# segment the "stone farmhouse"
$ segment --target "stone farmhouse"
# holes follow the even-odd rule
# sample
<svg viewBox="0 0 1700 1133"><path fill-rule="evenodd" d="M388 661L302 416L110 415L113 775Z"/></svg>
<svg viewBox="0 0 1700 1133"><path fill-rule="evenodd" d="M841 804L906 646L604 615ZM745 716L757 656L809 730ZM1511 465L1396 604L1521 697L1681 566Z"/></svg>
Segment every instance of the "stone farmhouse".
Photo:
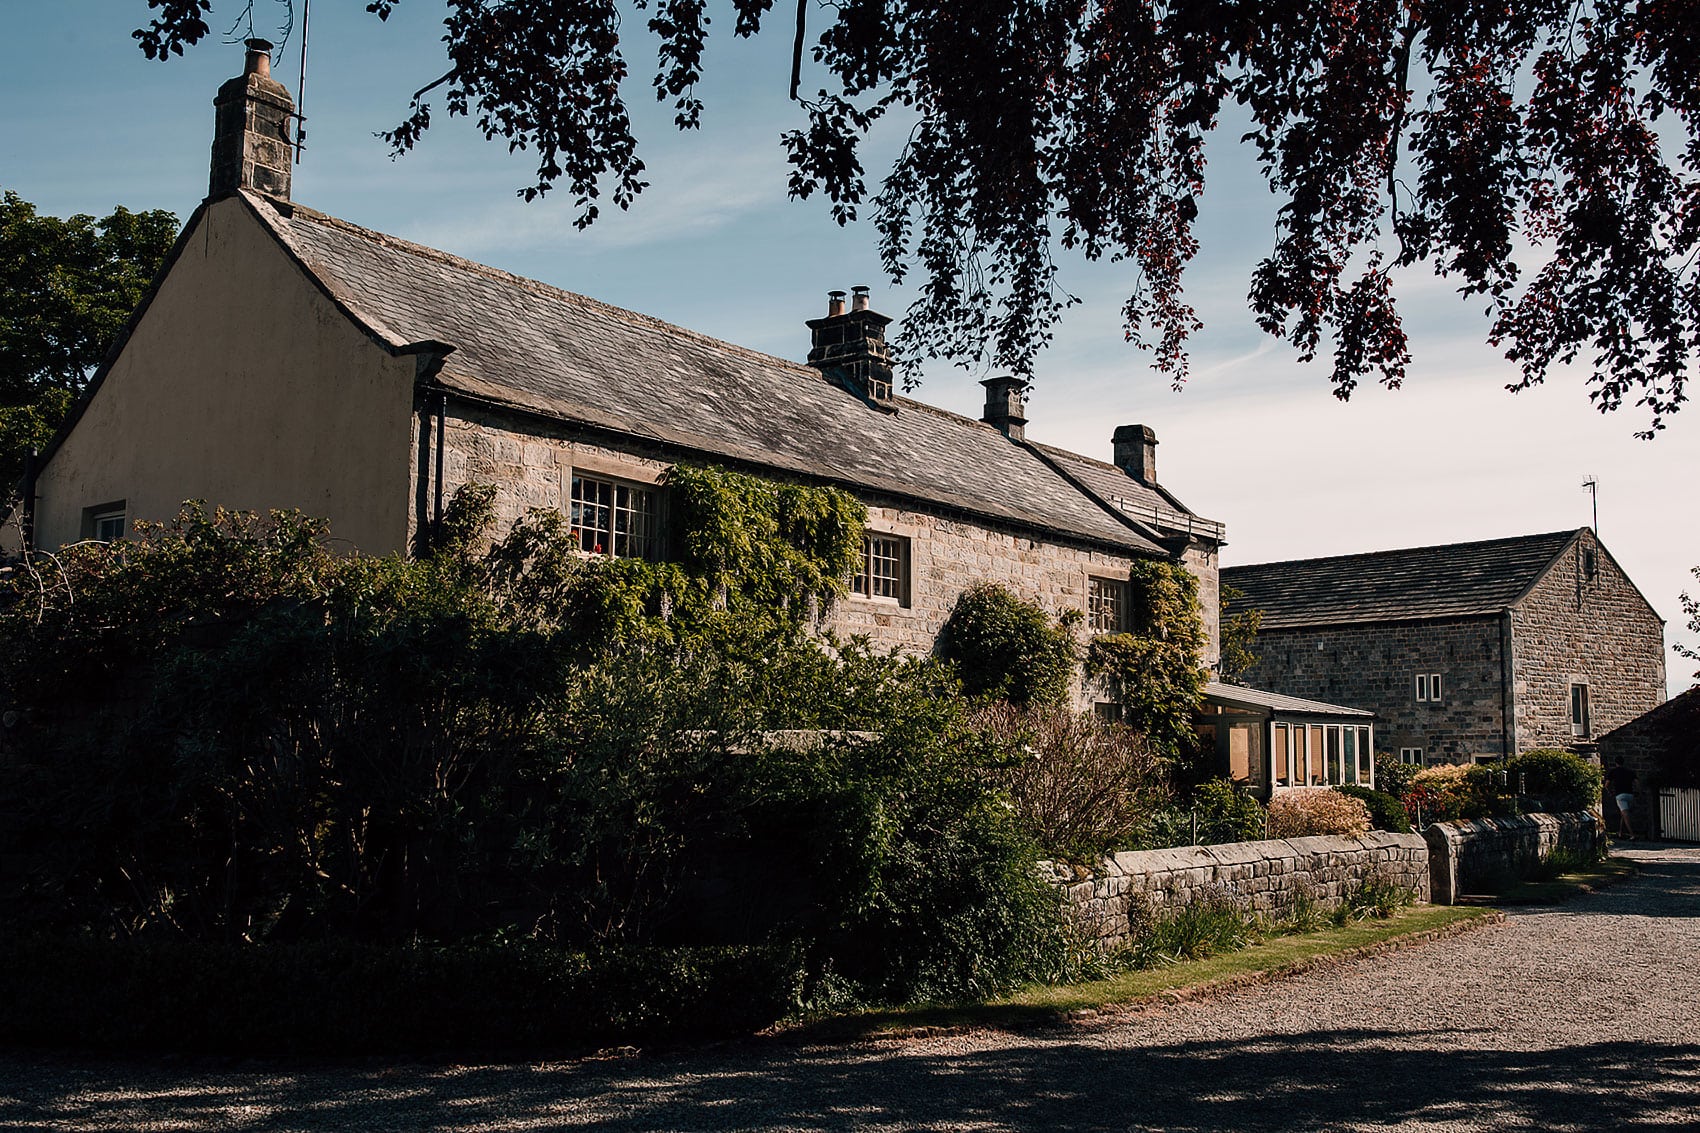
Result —
<svg viewBox="0 0 1700 1133"><path fill-rule="evenodd" d="M1539 535L1223 569L1222 582L1243 591L1242 607L1262 610L1262 627L1254 646L1259 661L1242 679L1259 689L1374 709L1383 748L1412 763L1483 761L1542 747L1597 754L1597 738L1659 705L1665 697L1663 622L1590 528Z"/></svg>
<svg viewBox="0 0 1700 1133"><path fill-rule="evenodd" d="M863 566L829 628L886 646L928 652L961 590L978 580L998 581L1053 611L1085 610L1089 632L1121 629L1131 563L1149 557L1182 562L1197 578L1215 661L1220 524L1200 517L1157 481L1154 431L1136 424L1114 430L1112 464L1028 440L1020 381L989 378L982 420L970 420L898 395L883 333L890 320L870 308L865 288L832 293L825 316L807 321L806 363L771 357L326 216L291 201L290 93L270 77L269 44L252 40L244 73L219 89L209 195L187 222L165 269L59 436L34 464L9 538L45 548L122 536L137 519L169 519L189 497L244 510L293 506L330 521L333 536L368 554L408 553L464 483L495 484L501 521L538 507L569 512L587 554L658 555L667 529L666 471L677 461L706 462L851 489L870 508Z"/></svg>

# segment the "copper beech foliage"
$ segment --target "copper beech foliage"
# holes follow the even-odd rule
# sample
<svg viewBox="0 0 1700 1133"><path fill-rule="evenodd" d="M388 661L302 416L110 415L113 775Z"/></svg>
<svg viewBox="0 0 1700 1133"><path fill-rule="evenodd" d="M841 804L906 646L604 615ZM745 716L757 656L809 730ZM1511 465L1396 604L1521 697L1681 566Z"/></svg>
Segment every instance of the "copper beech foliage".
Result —
<svg viewBox="0 0 1700 1133"><path fill-rule="evenodd" d="M1126 331L1178 385L1187 375L1186 340L1201 324L1181 291L1206 171L1206 148L1228 104L1241 104L1265 178L1279 203L1271 249L1253 270L1248 301L1260 325L1308 360L1331 350L1333 390L1344 400L1365 379L1397 387L1411 359L1395 296L1396 268L1428 268L1486 307L1488 338L1521 368L1513 389L1540 383L1555 364L1584 361L1591 398L1603 412L1633 400L1651 436L1682 403L1700 345L1700 53L1693 50L1700 0L1258 0L839 0L771 13L772 0L728 0L733 36L809 31L818 91L800 102L807 123L784 135L793 196L823 195L840 224L870 207L885 268L895 282L918 272L920 289L896 344L911 363L932 355L1027 374L1071 297L1058 280L1057 250L1133 262L1136 281L1124 307ZM408 117L385 136L397 152L412 149L431 122L433 90L451 113L472 116L486 136L538 155L528 200L562 184L578 198L581 225L592 222L604 197L625 208L645 186L621 84L628 72L622 10L646 14L656 97L672 101L679 129L697 127L710 5L695 0L447 0L447 71L414 96ZM205 37L208 0L148 0L153 21L135 33L149 56L164 58ZM860 146L887 115L909 130L878 189L869 187ZM367 9L384 18L407 0L374 0Z"/></svg>

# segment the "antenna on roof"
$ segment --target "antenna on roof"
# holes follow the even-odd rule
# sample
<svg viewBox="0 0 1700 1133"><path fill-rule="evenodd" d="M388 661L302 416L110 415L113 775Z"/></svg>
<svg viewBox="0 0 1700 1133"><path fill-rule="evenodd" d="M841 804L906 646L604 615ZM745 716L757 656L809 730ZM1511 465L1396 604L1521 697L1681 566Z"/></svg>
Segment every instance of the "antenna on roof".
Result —
<svg viewBox="0 0 1700 1133"><path fill-rule="evenodd" d="M302 0L302 13L299 79L296 94L296 111L297 125L295 151L295 162L300 164L305 135L305 86L307 67L310 21L310 0Z"/></svg>
<svg viewBox="0 0 1700 1133"><path fill-rule="evenodd" d="M1593 513L1593 529L1597 538L1599 530L1598 525L1597 479L1591 474L1582 482L1581 487L1589 491L1592 497Z"/></svg>

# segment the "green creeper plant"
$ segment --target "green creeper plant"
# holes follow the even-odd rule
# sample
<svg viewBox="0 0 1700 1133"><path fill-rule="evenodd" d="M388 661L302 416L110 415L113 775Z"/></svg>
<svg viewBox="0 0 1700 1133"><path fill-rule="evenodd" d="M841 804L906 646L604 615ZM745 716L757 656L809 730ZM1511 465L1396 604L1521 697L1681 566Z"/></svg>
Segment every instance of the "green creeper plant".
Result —
<svg viewBox="0 0 1700 1133"><path fill-rule="evenodd" d="M1146 735L1167 757L1179 758L1192 752L1196 744L1193 720L1201 700L1206 677L1203 662L1206 635L1198 601L1196 580L1181 564L1162 561L1136 562L1130 574L1128 631L1094 638L1087 649L1086 675L1105 681L1121 708L1123 721Z"/></svg>

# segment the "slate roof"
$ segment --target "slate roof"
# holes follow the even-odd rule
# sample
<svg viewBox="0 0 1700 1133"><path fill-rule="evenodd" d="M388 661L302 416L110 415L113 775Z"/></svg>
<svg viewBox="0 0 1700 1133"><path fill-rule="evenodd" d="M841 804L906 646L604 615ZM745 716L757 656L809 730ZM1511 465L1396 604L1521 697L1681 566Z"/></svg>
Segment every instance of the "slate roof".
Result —
<svg viewBox="0 0 1700 1133"><path fill-rule="evenodd" d="M748 350L667 323L356 226L297 205L281 209L263 197L242 194L251 209L313 278L372 335L397 350L432 339L454 346L436 380L444 386L491 402L721 457L940 505L1155 556L1167 553L1120 513L1059 474L1032 446L1012 442L989 425L903 398L894 399L895 413L854 396L812 367ZM1130 477L1113 468L1134 489L1146 491Z"/></svg>
<svg viewBox="0 0 1700 1133"><path fill-rule="evenodd" d="M1375 717L1372 711L1320 702L1213 681L1208 681L1202 693L1207 700L1235 707L1267 710L1285 715L1343 716L1367 720Z"/></svg>
<svg viewBox="0 0 1700 1133"><path fill-rule="evenodd" d="M1499 613L1519 599L1578 534L1577 530L1456 544L1223 568L1220 580L1245 592L1235 606L1262 610L1264 629L1430 619Z"/></svg>
<svg viewBox="0 0 1700 1133"><path fill-rule="evenodd" d="M1183 531L1221 541L1224 533L1223 524L1197 516L1162 485L1147 486L1117 466L1049 445L1035 444L1036 448L1085 490L1142 525L1162 530Z"/></svg>

